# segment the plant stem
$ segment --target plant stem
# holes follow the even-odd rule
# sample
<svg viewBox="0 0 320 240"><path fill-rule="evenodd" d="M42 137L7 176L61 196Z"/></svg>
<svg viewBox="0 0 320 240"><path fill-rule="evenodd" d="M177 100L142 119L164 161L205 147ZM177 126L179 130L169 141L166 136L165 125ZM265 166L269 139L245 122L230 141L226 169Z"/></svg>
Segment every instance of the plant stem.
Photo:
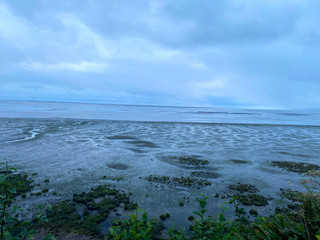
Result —
<svg viewBox="0 0 320 240"><path fill-rule="evenodd" d="M6 203L8 195L6 193L5 198L3 204L2 220L1 223L1 240L3 240L5 221L5 213L7 204Z"/></svg>

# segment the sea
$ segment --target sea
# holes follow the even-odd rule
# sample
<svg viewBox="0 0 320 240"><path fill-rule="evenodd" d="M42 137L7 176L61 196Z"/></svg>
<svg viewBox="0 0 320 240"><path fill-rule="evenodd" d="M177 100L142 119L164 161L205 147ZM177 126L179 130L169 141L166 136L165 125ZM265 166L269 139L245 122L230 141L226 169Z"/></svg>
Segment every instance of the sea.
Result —
<svg viewBox="0 0 320 240"><path fill-rule="evenodd" d="M40 184L34 191L44 186L44 180L49 179L49 193L40 197L30 197L20 202L27 205L44 202L56 202L71 197L76 192L87 191L92 187L104 184L130 192L132 200L136 202L152 216L156 217L165 212L171 212L172 216L165 224L187 225L187 218L198 206L196 199L201 193L210 196L208 207L212 214L218 213L220 205L227 204L226 199L232 193L228 186L239 183L255 185L259 190L259 194L269 197L269 205L265 207L253 206L262 214L267 214L278 204L281 197L280 189L289 189L301 191L305 189L301 182L304 176L296 172L291 172L273 165L272 161L287 161L320 165L320 109L279 110L202 107L148 106L105 104L20 101L0 101L0 161L30 175ZM185 178L196 176L210 181L211 185L184 186L177 184L157 184L147 180L150 175L159 177L163 176ZM182 163L180 157L192 157L205 160L209 163L204 166L195 166ZM180 201L186 202L184 207L177 206Z"/></svg>

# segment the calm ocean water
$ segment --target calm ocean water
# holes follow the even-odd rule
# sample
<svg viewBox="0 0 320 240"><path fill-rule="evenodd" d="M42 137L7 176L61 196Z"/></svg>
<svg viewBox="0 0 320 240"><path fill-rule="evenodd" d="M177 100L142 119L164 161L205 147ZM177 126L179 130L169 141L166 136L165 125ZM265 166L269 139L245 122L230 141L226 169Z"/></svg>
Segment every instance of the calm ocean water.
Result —
<svg viewBox="0 0 320 240"><path fill-rule="evenodd" d="M175 107L153 106L118 105L100 104L70 103L34 102L26 102L0 101L0 118L62 118L85 119L117 120L132 121L176 122L207 123L229 123L252 124L267 124L290 125L309 125L320 126L320 110L252 110L244 109L197 107Z"/></svg>
<svg viewBox="0 0 320 240"><path fill-rule="evenodd" d="M301 175L272 166L270 162L274 160L302 162L320 164L320 110L256 110L213 108L170 107L88 104L68 103L18 102L3 102L0 105L0 161L6 161L21 170L29 173L38 172L36 180L42 183L44 179L50 179L50 190L61 192L64 197L70 196L76 191L82 191L99 184L114 184L118 188L133 192L132 197L142 206L156 215L163 213L163 208L174 213L171 222L184 224L190 212L176 208L178 202L187 196L194 200L199 192L211 194L228 192L227 186L238 182L252 184L258 187L262 194L279 199L279 189L291 187L297 190L303 189L300 183ZM164 185L156 188L145 180L148 175L189 177L195 169L181 165L176 157L196 155L210 162L202 171L214 173L214 177L209 178L213 185L199 188L176 187ZM222 199L214 198L210 204L213 212L220 203L224 203ZM55 200L60 197L48 194L47 198ZM120 177L124 179L116 183L112 179ZM236 164L234 160L242 160L245 164ZM122 169L113 167L121 162ZM270 211L265 208L260 211Z"/></svg>

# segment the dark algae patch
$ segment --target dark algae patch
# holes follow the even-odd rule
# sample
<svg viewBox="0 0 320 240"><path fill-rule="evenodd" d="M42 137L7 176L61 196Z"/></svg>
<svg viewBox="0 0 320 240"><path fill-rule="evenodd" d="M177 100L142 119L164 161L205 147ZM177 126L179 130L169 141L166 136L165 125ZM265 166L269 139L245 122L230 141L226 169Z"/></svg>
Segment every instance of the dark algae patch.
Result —
<svg viewBox="0 0 320 240"><path fill-rule="evenodd" d="M254 209L250 209L249 214L253 216L257 216L258 215L258 211Z"/></svg>
<svg viewBox="0 0 320 240"><path fill-rule="evenodd" d="M124 180L124 178L122 177L111 177L103 176L102 179L105 180L117 181L118 182L122 180Z"/></svg>
<svg viewBox="0 0 320 240"><path fill-rule="evenodd" d="M202 166L210 164L208 160L204 160L200 158L200 156L193 155L191 156L182 156L178 157L179 163L191 166Z"/></svg>
<svg viewBox="0 0 320 240"><path fill-rule="evenodd" d="M208 171L193 171L192 173L191 171L191 176L193 177L206 178L210 178L214 179L220 177L221 175L217 173Z"/></svg>
<svg viewBox="0 0 320 240"><path fill-rule="evenodd" d="M64 232L68 232L75 228L77 230L82 227L80 226L81 222L81 217L79 213L78 213L74 203L69 200L65 200L53 206L51 211L48 212L48 222L46 226L50 231L57 232L57 229Z"/></svg>
<svg viewBox="0 0 320 240"><path fill-rule="evenodd" d="M33 187L33 183L34 181L28 178L28 175L24 174L14 174L12 173L7 176L6 180L11 186L15 186L16 190L15 196L16 195L18 195L25 194L30 191Z"/></svg>
<svg viewBox="0 0 320 240"><path fill-rule="evenodd" d="M145 179L150 182L165 184L170 185L177 185L189 187L197 185L197 186L206 185L211 185L211 182L203 179L199 179L187 177L178 177L160 176L153 176L151 175Z"/></svg>
<svg viewBox="0 0 320 240"><path fill-rule="evenodd" d="M240 203L246 206L265 206L271 198L257 194L259 191L254 185L239 183L227 186L229 190L236 192L228 202L234 206L234 221L225 215L225 207L213 218L206 206L211 197L203 194L196 199L200 206L187 218L190 222L188 230L171 228L164 232L164 223L171 215L166 211L159 216L160 220L148 219L146 211L139 217L139 210L124 219L114 219L108 233L104 236L108 220L111 224L111 217L121 216L123 210L117 212L121 207L125 210L135 210L137 205L131 202L128 196L125 192L103 185L93 188L88 192L74 194L72 200L65 200L52 206L47 207L45 212L48 217L48 223L45 216L38 226L32 223L36 220L21 221L18 215L12 217L11 208L7 211L3 207L2 224L12 224L0 229L12 230L13 239L52 239L47 236L31 238L33 233L27 231L26 237L20 237L21 230L17 228L26 226L35 232L40 229L44 234L51 233L59 239L147 239L244 239L317 239L319 232L319 190L300 193L289 190L280 189L282 197L291 201L286 207L281 209L277 207L274 213L270 211L271 215L258 217L257 207L252 207L248 213L244 208L239 207ZM151 175L149 180L162 183L175 182L175 178L166 176L155 177ZM320 172L313 172L307 183L320 183ZM189 198L183 197L184 200L179 202L180 207L184 206L184 201ZM189 182L190 178L179 177L177 181L183 179ZM4 182L9 176L1 176ZM35 214L34 220L40 214ZM14 220L9 222L9 217ZM176 219L172 218L170 223Z"/></svg>
<svg viewBox="0 0 320 240"><path fill-rule="evenodd" d="M170 214L168 213L164 214L161 214L160 217L161 220L164 221L168 218L170 218Z"/></svg>
<svg viewBox="0 0 320 240"><path fill-rule="evenodd" d="M134 210L138 207L136 203L132 203L127 195L122 191L104 186L100 186L91 189L90 193L83 192L79 194L74 194L72 201L68 200L63 201L60 203L53 206L51 211L48 212L48 222L45 227L50 231L64 233L69 232L74 232L102 238L103 237L99 231L100 224L106 220L111 212L115 212L118 208L122 207L126 210Z"/></svg>
<svg viewBox="0 0 320 240"><path fill-rule="evenodd" d="M233 185L229 185L228 188L231 190L239 192L233 195L233 197L237 199L240 203L246 206L264 206L268 205L268 200L271 200L271 198L262 195L256 194L260 191L254 186L249 184L244 184L238 183Z"/></svg>
<svg viewBox="0 0 320 240"><path fill-rule="evenodd" d="M268 200L270 200L270 199L264 196L256 194L257 193L241 194L238 193L233 196L242 204L246 206L264 206L268 205Z"/></svg>
<svg viewBox="0 0 320 240"><path fill-rule="evenodd" d="M295 172L301 174L307 173L308 171L315 170L319 171L320 170L320 166L314 164L301 162L280 161L279 161L272 161L270 165L275 166L286 170L290 172Z"/></svg>
<svg viewBox="0 0 320 240"><path fill-rule="evenodd" d="M251 162L244 160L232 159L234 160L230 160L234 163L237 164L247 164Z"/></svg>
<svg viewBox="0 0 320 240"><path fill-rule="evenodd" d="M280 194L282 198L285 198L291 200L293 202L300 202L302 200L303 194L300 192L288 189L282 189L281 187L280 192Z"/></svg>
<svg viewBox="0 0 320 240"><path fill-rule="evenodd" d="M259 191L255 186L248 184L241 184L239 183L235 185L229 185L228 187L229 189L237 191L241 193L246 193L244 192L253 193L257 193Z"/></svg>
<svg viewBox="0 0 320 240"><path fill-rule="evenodd" d="M195 169L193 170L200 169L208 169L209 161L205 159L198 155L173 155L169 154L171 155L163 155L159 157L160 160L165 162L182 168L189 169Z"/></svg>

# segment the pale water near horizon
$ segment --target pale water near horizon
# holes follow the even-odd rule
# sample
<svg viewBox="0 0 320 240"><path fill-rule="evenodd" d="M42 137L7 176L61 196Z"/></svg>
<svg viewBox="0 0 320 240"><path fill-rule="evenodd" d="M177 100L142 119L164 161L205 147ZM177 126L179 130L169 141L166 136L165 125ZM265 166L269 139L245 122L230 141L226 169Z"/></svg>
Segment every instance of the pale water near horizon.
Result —
<svg viewBox="0 0 320 240"><path fill-rule="evenodd" d="M258 124L295 125L320 126L320 109L282 110L270 110L252 109L205 107L186 107L164 106L151 106L104 104L80 103L68 103L17 101L0 101L0 118L61 118L84 119L90 119L132 121L174 122L212 123Z"/></svg>
<svg viewBox="0 0 320 240"><path fill-rule="evenodd" d="M227 186L238 182L252 184L258 187L263 195L279 199L279 189L292 187L297 190L304 190L299 180L303 177L297 173L288 172L271 165L271 161L289 161L311 163L320 165L320 112L316 110L254 110L214 108L164 107L117 105L27 102L9 102L0 102L0 162L7 161L13 166L29 174L35 172L40 173L35 177L40 183L45 179L50 179L50 191L63 192L62 196L55 196L48 194L47 199L54 201L100 184L112 184L121 189L133 192L132 198L138 202L140 206L158 216L165 211L174 213L168 224L186 224L190 212L188 207L177 208L179 201L183 201L187 195L190 199L190 209L195 210L196 204L193 200L201 191L214 197L215 193L228 194ZM215 173L207 178L212 184L212 186L188 187L161 185L157 188L145 180L149 175L179 177L189 177L196 170L181 164L176 157L196 155L210 162L200 170ZM219 198L212 198L209 205L212 211L217 211L217 203L222 203L226 200ZM269 208L255 207L261 212L270 212ZM112 178L124 178L117 183ZM122 164L120 168L114 168L115 164ZM270 201L270 206L275 206L275 202ZM241 160L239 165L236 160Z"/></svg>

